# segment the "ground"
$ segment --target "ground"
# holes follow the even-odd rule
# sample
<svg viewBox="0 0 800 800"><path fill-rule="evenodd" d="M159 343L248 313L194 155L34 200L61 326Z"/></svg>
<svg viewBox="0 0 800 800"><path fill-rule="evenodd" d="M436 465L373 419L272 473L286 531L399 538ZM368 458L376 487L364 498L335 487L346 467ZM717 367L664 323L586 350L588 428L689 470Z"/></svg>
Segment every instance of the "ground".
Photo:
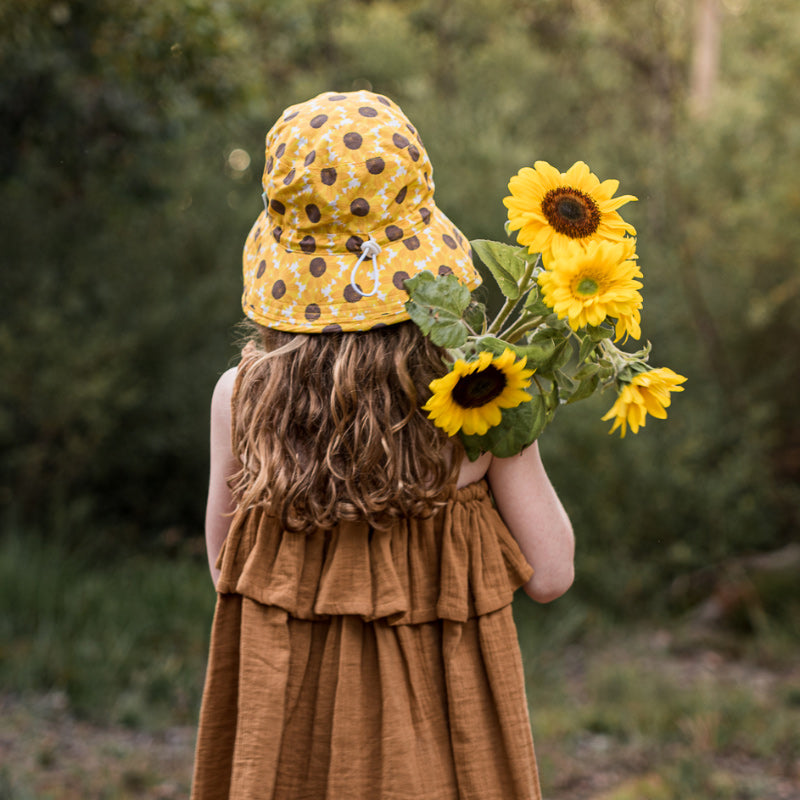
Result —
<svg viewBox="0 0 800 800"><path fill-rule="evenodd" d="M692 640L672 631L655 629L626 635L619 630L604 642L571 644L553 658L559 678L547 677L538 690L528 686L545 800L800 800L800 667L796 659L767 657L703 640ZM74 718L62 693L24 697L0 694L0 800L79 800L129 798L172 800L188 797L195 731L192 726L168 727L155 731L97 724Z"/></svg>

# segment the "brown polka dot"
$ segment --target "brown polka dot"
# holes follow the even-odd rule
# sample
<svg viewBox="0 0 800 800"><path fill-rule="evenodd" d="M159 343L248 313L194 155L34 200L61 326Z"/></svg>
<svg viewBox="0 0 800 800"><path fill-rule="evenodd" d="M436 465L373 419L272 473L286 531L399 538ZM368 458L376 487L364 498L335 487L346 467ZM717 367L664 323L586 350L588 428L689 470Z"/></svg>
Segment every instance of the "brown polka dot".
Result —
<svg viewBox="0 0 800 800"><path fill-rule="evenodd" d="M416 146L412 145L409 145L408 152L411 158L414 162L418 161L420 157L420 153Z"/></svg>
<svg viewBox="0 0 800 800"><path fill-rule="evenodd" d="M274 159L271 155L268 159L267 163L266 168L267 173L270 174L272 171L274 167Z"/></svg>
<svg viewBox="0 0 800 800"><path fill-rule="evenodd" d="M312 150L306 157L304 161L304 166L308 166L313 163L316 157L316 151Z"/></svg>
<svg viewBox="0 0 800 800"><path fill-rule="evenodd" d="M406 137L399 133L395 133L392 138L395 146L401 149L405 148L409 145L409 141Z"/></svg>
<svg viewBox="0 0 800 800"><path fill-rule="evenodd" d="M359 108L359 114L364 117L373 118L377 116L378 112L373 108L365 106Z"/></svg>
<svg viewBox="0 0 800 800"><path fill-rule="evenodd" d="M379 322L373 325L369 330L376 330L388 327L387 323Z"/></svg>
<svg viewBox="0 0 800 800"><path fill-rule="evenodd" d="M340 94L336 94L338 95L332 95L327 98L330 102L345 100L347 96Z"/></svg>
<svg viewBox="0 0 800 800"><path fill-rule="evenodd" d="M253 240L256 241L259 239L261 232L261 228L259 227L257 228L256 228L253 236Z"/></svg>
<svg viewBox="0 0 800 800"><path fill-rule="evenodd" d="M345 246L348 251L352 253L361 253L361 246L363 243L363 238L356 235L352 235L347 241Z"/></svg>
<svg viewBox="0 0 800 800"><path fill-rule="evenodd" d="M396 241L402 238L404 234L403 230L399 227L395 225L389 225L385 230L387 238L391 241Z"/></svg>
<svg viewBox="0 0 800 800"><path fill-rule="evenodd" d="M256 277L260 279L263 275L265 271L266 267L266 260L261 260L258 266Z"/></svg>
<svg viewBox="0 0 800 800"><path fill-rule="evenodd" d="M269 204L271 210L281 215L285 214L286 209L284 204L278 200L272 199Z"/></svg>
<svg viewBox="0 0 800 800"><path fill-rule="evenodd" d="M335 333L342 333L342 326L336 323L334 323L326 326L322 329L322 333L330 334Z"/></svg>
<svg viewBox="0 0 800 800"><path fill-rule="evenodd" d="M403 243L407 249L414 251L420 247L420 242L416 236L413 236L403 240Z"/></svg>
<svg viewBox="0 0 800 800"><path fill-rule="evenodd" d="M316 257L312 259L309 265L309 270L313 276L317 278L321 276L326 270L326 263L324 259L320 257Z"/></svg>
<svg viewBox="0 0 800 800"><path fill-rule="evenodd" d="M286 143L281 143L276 150L275 155L277 159L281 158L284 153L286 149Z"/></svg>
<svg viewBox="0 0 800 800"><path fill-rule="evenodd" d="M455 228L453 228L453 232L459 244L463 246L463 238L460 232Z"/></svg>
<svg viewBox="0 0 800 800"><path fill-rule="evenodd" d="M356 216L365 216L369 213L370 207L368 201L363 198L357 198L351 202L350 207L351 213Z"/></svg>
<svg viewBox="0 0 800 800"><path fill-rule="evenodd" d="M327 122L328 116L324 114L319 114L312 119L309 124L313 129L318 129Z"/></svg>
<svg viewBox="0 0 800 800"><path fill-rule="evenodd" d="M315 240L313 236L307 235L299 242L301 250L305 253L308 254L315 252L316 246Z"/></svg>
<svg viewBox="0 0 800 800"><path fill-rule="evenodd" d="M293 112L288 114L282 119L285 121L289 121L294 118L298 116L299 112L300 111L295 111Z"/></svg>
<svg viewBox="0 0 800 800"><path fill-rule="evenodd" d="M272 295L275 300L282 298L286 292L286 286L283 280L278 279L274 284L272 288Z"/></svg>
<svg viewBox="0 0 800 800"><path fill-rule="evenodd" d="M377 96L377 100L383 104L388 107L392 107L390 101L386 98L382 96Z"/></svg>
<svg viewBox="0 0 800 800"><path fill-rule="evenodd" d="M375 175L382 173L385 167L385 163L383 159L379 157L375 157L367 160L366 165L368 172Z"/></svg>
<svg viewBox="0 0 800 800"><path fill-rule="evenodd" d="M337 174L335 168L323 168L320 173L320 178L323 184L330 186L335 183L337 178Z"/></svg>
<svg viewBox="0 0 800 800"><path fill-rule="evenodd" d="M321 213L318 207L314 204L309 204L305 206L305 211L308 218L312 223L318 223L321 218Z"/></svg>
<svg viewBox="0 0 800 800"><path fill-rule="evenodd" d="M443 276L453 274L453 270L448 266L443 264L438 267L438 275Z"/></svg>
<svg viewBox="0 0 800 800"><path fill-rule="evenodd" d="M395 199L395 203L402 204L406 198L408 186L404 186L398 193Z"/></svg>
<svg viewBox="0 0 800 800"><path fill-rule="evenodd" d="M350 132L344 135L343 140L345 145L348 149L355 150L361 147L363 140L361 135L356 132Z"/></svg>
<svg viewBox="0 0 800 800"><path fill-rule="evenodd" d="M403 290L404 288L404 281L409 280L409 274L405 271L398 271L394 273L392 280L393 285L398 289Z"/></svg>
<svg viewBox="0 0 800 800"><path fill-rule="evenodd" d="M429 189L430 187L430 181L429 176L427 171L426 170L423 174L424 179Z"/></svg>
<svg viewBox="0 0 800 800"><path fill-rule="evenodd" d="M305 310L305 316L308 321L316 321L320 317L321 313L320 307L316 304L311 303L307 306Z"/></svg>
<svg viewBox="0 0 800 800"><path fill-rule="evenodd" d="M420 208L419 212L424 224L427 225L430 223L431 215L430 211L426 208L422 207L424 208Z"/></svg>
<svg viewBox="0 0 800 800"><path fill-rule="evenodd" d="M355 290L351 284L348 284L345 288L343 294L345 300L350 303L354 303L359 301L363 297L359 292Z"/></svg>
<svg viewBox="0 0 800 800"><path fill-rule="evenodd" d="M284 185L290 185L294 179L295 175L295 170L293 167L283 180Z"/></svg>
<svg viewBox="0 0 800 800"><path fill-rule="evenodd" d="M280 242L280 240L282 233L282 228L278 226L273 229L272 234L276 241L276 242Z"/></svg>
<svg viewBox="0 0 800 800"><path fill-rule="evenodd" d="M456 249L457 245L456 241L450 236L445 233L442 237L443 242L451 249Z"/></svg>
<svg viewBox="0 0 800 800"><path fill-rule="evenodd" d="M416 130L415 129L410 123L406 123L406 126L409 131L413 134L416 134Z"/></svg>

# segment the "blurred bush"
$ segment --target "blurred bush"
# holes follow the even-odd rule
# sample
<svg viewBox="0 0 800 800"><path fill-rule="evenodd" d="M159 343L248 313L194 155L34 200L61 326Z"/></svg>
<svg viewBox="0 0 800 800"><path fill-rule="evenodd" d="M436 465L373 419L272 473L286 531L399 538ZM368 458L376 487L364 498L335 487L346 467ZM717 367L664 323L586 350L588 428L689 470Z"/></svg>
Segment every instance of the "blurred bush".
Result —
<svg viewBox="0 0 800 800"><path fill-rule="evenodd" d="M244 237L259 209L263 137L282 107L327 89L371 88L394 97L419 127L436 167L437 201L473 237L501 238L507 179L539 157L565 169L578 158L641 199L625 216L638 227L645 282L644 336L655 341L654 362L689 376L665 423L652 420L638 437L608 438L599 418L613 399L568 410L542 443L549 469L577 527L582 590L622 606L655 598L675 574L735 554L776 548L798 530L800 431L795 421L797 315L800 193L790 157L800 146L800 125L792 78L800 66L800 21L790 0L763 5L747 0L584 0L344 1L313 0L146 2L7 0L0 8L0 225L3 265L0 286L0 497L5 517L19 525L64 530L77 542L98 534L129 540L174 526L195 532L201 523L205 485L207 404L214 381L233 355L230 329L239 317L239 257ZM702 35L694 8L711 9L717 38ZM699 91L693 64L717 64Z"/></svg>

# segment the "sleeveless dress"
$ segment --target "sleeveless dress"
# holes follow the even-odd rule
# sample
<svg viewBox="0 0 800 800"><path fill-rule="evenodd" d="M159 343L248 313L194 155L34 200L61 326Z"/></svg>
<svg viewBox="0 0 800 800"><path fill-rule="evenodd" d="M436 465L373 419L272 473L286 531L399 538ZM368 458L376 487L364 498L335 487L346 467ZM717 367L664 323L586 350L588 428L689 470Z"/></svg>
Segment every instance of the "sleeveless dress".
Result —
<svg viewBox="0 0 800 800"><path fill-rule="evenodd" d="M511 606L514 592L533 572L493 506L485 480L456 490L452 499L431 518L397 520L390 530L378 531L361 522L342 522L335 529L305 535L285 532L263 508L253 508L231 528L217 562L221 572L198 735L192 798L198 800L532 800L541 798L526 701L522 666Z"/></svg>

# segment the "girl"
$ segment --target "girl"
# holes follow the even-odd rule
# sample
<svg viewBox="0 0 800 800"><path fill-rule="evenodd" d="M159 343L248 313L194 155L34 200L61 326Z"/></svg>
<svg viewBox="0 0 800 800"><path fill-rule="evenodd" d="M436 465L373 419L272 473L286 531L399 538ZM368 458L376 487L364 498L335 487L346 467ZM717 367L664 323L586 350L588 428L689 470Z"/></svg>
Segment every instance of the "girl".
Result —
<svg viewBox="0 0 800 800"><path fill-rule="evenodd" d="M416 130L392 101L368 92L328 93L287 109L266 138L264 206L245 244L243 309L257 329L238 366L220 378L212 399L211 466L206 532L211 571L218 594L197 744L193 798L264 800L528 800L540 796L511 600L519 585L539 603L559 597L572 583L573 539L570 523L545 473L535 444L515 458L466 460L456 439L450 440L422 412L431 380L444 374L443 353L408 320L404 281L423 270L454 274L471 289L480 283L466 240L434 204L431 166Z"/></svg>

